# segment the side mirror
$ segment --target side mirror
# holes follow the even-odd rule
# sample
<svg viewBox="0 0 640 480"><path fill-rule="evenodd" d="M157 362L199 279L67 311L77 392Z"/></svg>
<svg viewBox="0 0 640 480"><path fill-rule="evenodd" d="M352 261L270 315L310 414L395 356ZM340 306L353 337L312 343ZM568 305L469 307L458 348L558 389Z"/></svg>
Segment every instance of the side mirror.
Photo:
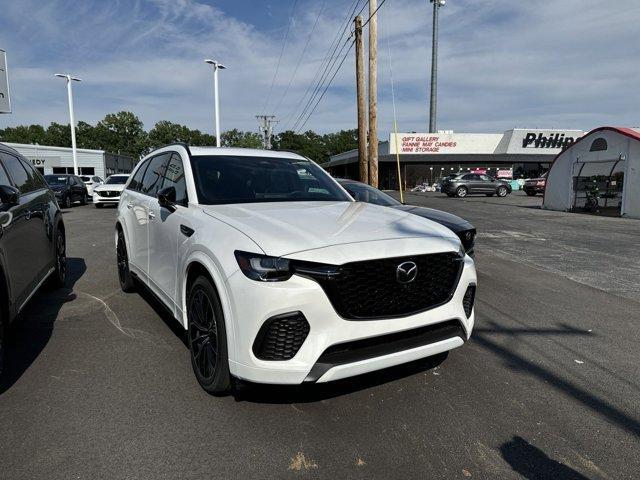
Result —
<svg viewBox="0 0 640 480"><path fill-rule="evenodd" d="M19 204L20 193L18 189L12 186L4 185L0 185L0 204L7 205L11 206Z"/></svg>
<svg viewBox="0 0 640 480"><path fill-rule="evenodd" d="M165 208L171 212L176 211L176 192L175 187L167 187L160 190L157 195L160 206Z"/></svg>

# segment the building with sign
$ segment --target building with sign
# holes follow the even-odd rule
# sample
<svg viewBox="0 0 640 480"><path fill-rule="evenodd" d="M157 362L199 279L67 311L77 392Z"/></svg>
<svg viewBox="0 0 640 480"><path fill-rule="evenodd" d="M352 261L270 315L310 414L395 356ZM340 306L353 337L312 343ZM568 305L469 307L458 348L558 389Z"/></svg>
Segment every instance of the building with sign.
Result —
<svg viewBox="0 0 640 480"><path fill-rule="evenodd" d="M4 143L16 150L31 162L42 174L56 174L73 173L73 157L71 148L28 144ZM137 160L127 156L109 153L101 150L76 149L79 174L94 175L104 178L115 173L130 173L137 162Z"/></svg>
<svg viewBox="0 0 640 480"><path fill-rule="evenodd" d="M640 128L602 127L591 131L560 153L555 160L547 176L543 208L564 211L581 211L636 218L640 218Z"/></svg>
<svg viewBox="0 0 640 480"><path fill-rule="evenodd" d="M536 177L548 170L555 156L564 148L573 143L585 133L581 130L512 129L501 134L467 133L405 133L391 134L389 141L379 143L379 187L397 189L396 151L399 153L402 174L405 186L409 188L424 182L434 183L444 176L460 171L473 170L482 170L495 176L519 178ZM334 177L358 179L358 154L357 149L332 156L326 167Z"/></svg>

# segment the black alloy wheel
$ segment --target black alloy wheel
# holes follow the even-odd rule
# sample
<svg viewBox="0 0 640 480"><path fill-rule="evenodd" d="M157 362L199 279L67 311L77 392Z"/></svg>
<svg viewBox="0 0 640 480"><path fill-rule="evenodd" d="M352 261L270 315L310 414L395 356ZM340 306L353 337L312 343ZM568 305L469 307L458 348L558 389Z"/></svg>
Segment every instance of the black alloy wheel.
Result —
<svg viewBox="0 0 640 480"><path fill-rule="evenodd" d="M56 231L55 242L55 270L51 278L52 284L59 288L64 287L66 279L67 273L66 241L64 231L58 228Z"/></svg>
<svg viewBox="0 0 640 480"><path fill-rule="evenodd" d="M119 229L118 233L116 250L118 274L120 286L122 291L128 293L135 291L135 284L129 268L127 248L123 231Z"/></svg>
<svg viewBox="0 0 640 480"><path fill-rule="evenodd" d="M193 371L201 387L210 394L218 395L227 393L231 386L231 379L229 371L226 334L222 309L218 296L209 279L200 275L189 288L187 303L188 331L188 340Z"/></svg>
<svg viewBox="0 0 640 480"><path fill-rule="evenodd" d="M508 192L506 187L504 186L500 186L499 188L498 186L497 193L498 197L504 197L506 196Z"/></svg>

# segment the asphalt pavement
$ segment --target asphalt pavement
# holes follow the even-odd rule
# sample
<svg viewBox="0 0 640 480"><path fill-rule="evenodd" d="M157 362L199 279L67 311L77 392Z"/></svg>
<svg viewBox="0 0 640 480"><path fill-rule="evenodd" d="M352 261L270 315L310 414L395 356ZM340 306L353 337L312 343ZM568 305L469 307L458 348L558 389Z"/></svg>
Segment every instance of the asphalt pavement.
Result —
<svg viewBox="0 0 640 480"><path fill-rule="evenodd" d="M218 398L201 391L193 375L183 334L175 321L147 294L123 294L118 287L113 236L115 210L80 206L64 211L68 237L69 274L68 289L38 293L14 330L9 354L10 370L0 384L0 479L263 479L270 478L455 479L636 479L640 470L640 271L637 252L640 236L640 222L539 210L541 199L515 194L503 199L482 197L453 199L437 194L408 194L408 202L449 210L472 221L478 228L477 260L479 286L473 339L450 354L327 385L280 387L242 384L234 395Z"/></svg>

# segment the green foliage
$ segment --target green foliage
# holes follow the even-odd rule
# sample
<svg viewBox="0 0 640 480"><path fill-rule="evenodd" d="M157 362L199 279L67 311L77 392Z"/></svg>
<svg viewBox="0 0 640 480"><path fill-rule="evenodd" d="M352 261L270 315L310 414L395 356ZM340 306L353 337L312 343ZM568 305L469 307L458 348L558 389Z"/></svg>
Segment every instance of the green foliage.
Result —
<svg viewBox="0 0 640 480"><path fill-rule="evenodd" d="M158 121L147 134L140 119L132 112L122 111L114 114L109 114L94 126L86 122L80 121L75 129L78 148L97 149L139 158L154 149L171 143L182 142L195 146L215 146L215 136L168 121ZM320 135L310 130L300 134L290 131L284 131L275 136L273 142L273 149L293 151L310 158L319 163L325 163L332 155L357 148L357 129ZM53 122L46 129L39 125L8 127L0 131L0 141L18 143L71 147L70 128L68 124L63 125ZM221 144L226 147L253 148L261 148L262 142L259 134L232 129L221 134Z"/></svg>
<svg viewBox="0 0 640 480"><path fill-rule="evenodd" d="M232 129L221 134L221 145L225 147L250 148L261 148L262 146L261 136L253 132L244 132L237 129Z"/></svg>

